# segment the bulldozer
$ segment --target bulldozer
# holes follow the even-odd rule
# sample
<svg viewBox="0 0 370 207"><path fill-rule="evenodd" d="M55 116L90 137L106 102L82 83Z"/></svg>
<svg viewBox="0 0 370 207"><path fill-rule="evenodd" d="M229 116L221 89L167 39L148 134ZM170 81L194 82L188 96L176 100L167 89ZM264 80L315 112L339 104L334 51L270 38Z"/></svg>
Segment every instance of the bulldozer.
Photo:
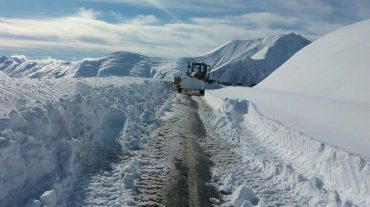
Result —
<svg viewBox="0 0 370 207"><path fill-rule="evenodd" d="M200 95L204 96L205 92L205 83L206 81L207 83L210 70L210 66L205 63L201 62L193 62L191 65L188 61L188 66L187 70L186 75L180 76L175 76L174 78L174 82L176 86L178 93L182 93L183 89L194 91L199 91Z"/></svg>

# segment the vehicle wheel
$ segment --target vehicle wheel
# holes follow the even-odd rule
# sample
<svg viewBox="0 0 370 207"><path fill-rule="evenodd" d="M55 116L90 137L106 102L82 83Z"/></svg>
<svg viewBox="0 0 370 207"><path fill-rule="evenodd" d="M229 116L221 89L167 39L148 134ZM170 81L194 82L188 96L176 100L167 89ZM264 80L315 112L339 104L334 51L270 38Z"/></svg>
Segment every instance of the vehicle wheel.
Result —
<svg viewBox="0 0 370 207"><path fill-rule="evenodd" d="M178 93L182 93L183 88L178 88L177 91L178 89Z"/></svg>
<svg viewBox="0 0 370 207"><path fill-rule="evenodd" d="M205 92L205 90L200 90L199 93L200 91L200 95L204 96Z"/></svg>

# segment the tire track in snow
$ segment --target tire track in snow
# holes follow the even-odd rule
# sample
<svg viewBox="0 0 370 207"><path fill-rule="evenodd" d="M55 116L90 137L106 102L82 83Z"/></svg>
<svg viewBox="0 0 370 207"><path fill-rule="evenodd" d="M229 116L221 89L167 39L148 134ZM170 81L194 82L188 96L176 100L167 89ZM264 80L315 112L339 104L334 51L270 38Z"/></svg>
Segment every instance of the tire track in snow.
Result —
<svg viewBox="0 0 370 207"><path fill-rule="evenodd" d="M198 115L198 105L189 95L178 95L181 101L177 106L177 118L175 122L171 123L171 127L172 131L171 138L169 145L170 148L168 158L171 167L166 206L183 206L200 207L213 206L210 202L210 198L218 197L217 193L213 186L206 185L211 180L210 167L211 163L209 157L199 145L199 140L204 139L206 135L206 131L203 124Z"/></svg>
<svg viewBox="0 0 370 207"><path fill-rule="evenodd" d="M168 178L167 156L168 152L168 142L169 138L168 134L171 130L171 125L167 124L173 122L174 118L170 117L165 123L158 131L157 136L151 139L148 143L142 150L139 156L142 161L142 164L139 170L140 178L135 182L134 193L133 197L134 201L133 206L164 206L166 195L166 185Z"/></svg>
<svg viewBox="0 0 370 207"><path fill-rule="evenodd" d="M208 130L208 136L201 143L202 147L211 155L211 159L214 163L214 174L218 175L214 177L215 184L224 195L223 198L225 203L231 200L230 194L234 189L230 189L233 187L225 186L224 183L234 186L245 184L255 192L259 200L261 206L303 206L298 201L295 195L289 189L274 182L262 174L264 173L260 167L253 161L253 159L265 161L266 160L279 164L283 162L279 157L274 154L265 147L259 144L254 137L253 133L249 131L243 131L243 144L239 145L228 142L226 138L222 138L211 129L215 128L211 124L212 112L208 105L203 101L198 99L201 107L200 108L199 113ZM237 152L242 147L242 151L248 151L249 157L245 157Z"/></svg>

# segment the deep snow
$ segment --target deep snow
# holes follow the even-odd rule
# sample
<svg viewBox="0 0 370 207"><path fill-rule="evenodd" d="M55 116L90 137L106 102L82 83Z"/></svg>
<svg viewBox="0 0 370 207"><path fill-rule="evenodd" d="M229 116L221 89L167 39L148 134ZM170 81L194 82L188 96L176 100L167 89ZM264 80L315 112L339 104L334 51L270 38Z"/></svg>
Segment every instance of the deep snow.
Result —
<svg viewBox="0 0 370 207"><path fill-rule="evenodd" d="M116 175L115 179L124 179L121 175L125 169L125 165L113 165L124 155L139 149L151 137L151 133L159 124L159 119L171 104L168 99L171 94L170 88L165 82L135 78L90 78L86 79L54 79L50 80L22 79L3 79L0 88L1 95L0 104L1 108L0 125L0 206L32 206L40 204L44 206L69 206L71 201L75 204L83 204L83 198L74 196L77 189L92 189L92 185L100 183L90 180L86 183L81 183L82 178L90 179L102 177L98 172L114 167ZM113 186L109 190L111 196L99 198L101 203L108 202L113 205L122 202L122 198L129 198L129 193L118 188L116 193L112 192ZM124 182L115 180L116 184L121 184L124 190ZM100 185L107 180L101 179Z"/></svg>
<svg viewBox="0 0 370 207"><path fill-rule="evenodd" d="M252 173L256 173L264 179L271 185L270 192L265 193L264 188L256 193L263 198L265 194L273 194L285 190L294 194L299 203L309 206L353 206L353 204L361 206L370 206L370 161L360 156L310 137L273 119L268 118L258 110L258 105L243 100L222 98L213 91L208 90L205 98L215 111L209 120L222 141L232 144L232 148L242 161L238 164L227 167L219 166L214 169L214 174L221 178L220 190L227 189L233 193L238 186L234 183L246 183L250 186L257 185L256 191L262 186L259 182L255 183L253 179L248 181L248 176L257 177ZM282 198L278 196L276 200L270 201L265 198L259 204L263 206ZM217 137L213 143L217 145ZM230 187L230 179L234 180ZM233 200L232 196L225 199ZM264 100L273 101L273 98ZM228 145L221 142L220 145ZM250 172L244 175L243 172Z"/></svg>
<svg viewBox="0 0 370 207"><path fill-rule="evenodd" d="M370 152L369 148L370 144L370 131L368 130L370 113L370 105L365 103L359 103L333 99L316 96L312 96L286 92L268 90L256 88L234 87L225 87L221 89L211 90L206 91L206 97L208 93L210 99L214 96L222 99L226 98L248 100L254 103L259 111L265 116L278 121L286 126L299 131L308 136L329 144L335 145L354 153L359 154L370 159Z"/></svg>
<svg viewBox="0 0 370 207"><path fill-rule="evenodd" d="M314 182L313 188L306 189L307 193L318 192L318 198L328 198L323 201L324 205L344 206L355 204L361 206L370 206L370 133L368 129L370 122L370 83L368 79L370 72L368 68L370 60L367 56L370 52L370 45L367 39L370 34L370 21L366 20L338 30L326 35L300 51L254 88L232 87L225 87L220 89L208 90L205 97L208 102L219 114L214 118L215 122L214 127L230 142L236 142L238 146L250 148L249 132L253 132L258 143L284 161L289 164L289 174L303 178L298 180L281 177L276 179L291 180L293 191L301 191L299 185L309 180ZM244 154L248 159L250 151L240 149L239 153ZM262 172L272 169L264 163L261 167ZM272 158L273 170L277 166ZM299 195L306 195L303 191Z"/></svg>
<svg viewBox="0 0 370 207"><path fill-rule="evenodd" d="M370 19L341 28L322 37L298 52L296 54L256 87L261 88L268 89L314 95L363 103L370 103L370 83L369 79L370 75L370 60L369 56L370 52L370 41L367 40L370 35Z"/></svg>

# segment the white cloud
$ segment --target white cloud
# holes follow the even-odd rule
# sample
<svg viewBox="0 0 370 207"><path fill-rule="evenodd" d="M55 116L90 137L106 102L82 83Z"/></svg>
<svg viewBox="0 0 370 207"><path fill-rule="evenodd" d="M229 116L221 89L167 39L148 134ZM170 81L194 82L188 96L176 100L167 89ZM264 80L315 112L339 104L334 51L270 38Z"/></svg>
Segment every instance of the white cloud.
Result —
<svg viewBox="0 0 370 207"><path fill-rule="evenodd" d="M203 1L195 0L183 0L179 1L171 0L79 0L86 2L97 2L112 3L116 3L146 7L152 8L156 8L160 7L160 9L175 10L179 11L208 13L221 12L225 11L225 9L243 9L247 8L249 4L242 0L201 0ZM251 0L257 2L259 0Z"/></svg>
<svg viewBox="0 0 370 207"><path fill-rule="evenodd" d="M100 13L100 12L90 9L87 9L83 7L81 7L78 11L76 16L84 19L96 19Z"/></svg>
<svg viewBox="0 0 370 207"><path fill-rule="evenodd" d="M74 15L59 18L41 19L22 19L0 18L0 47L30 49L63 49L96 50L110 52L121 50L125 50L153 56L192 56L201 54L221 44L234 39L246 39L257 38L280 33L285 33L293 31L306 35L312 39L342 25L323 22L313 22L303 18L284 16L268 12L250 13L239 15L229 15L210 18L194 18L189 22L159 24L161 23L154 15L140 15L129 21L120 21L116 23L111 23L98 19L99 12L82 8ZM298 29L292 30L289 25L300 25Z"/></svg>

